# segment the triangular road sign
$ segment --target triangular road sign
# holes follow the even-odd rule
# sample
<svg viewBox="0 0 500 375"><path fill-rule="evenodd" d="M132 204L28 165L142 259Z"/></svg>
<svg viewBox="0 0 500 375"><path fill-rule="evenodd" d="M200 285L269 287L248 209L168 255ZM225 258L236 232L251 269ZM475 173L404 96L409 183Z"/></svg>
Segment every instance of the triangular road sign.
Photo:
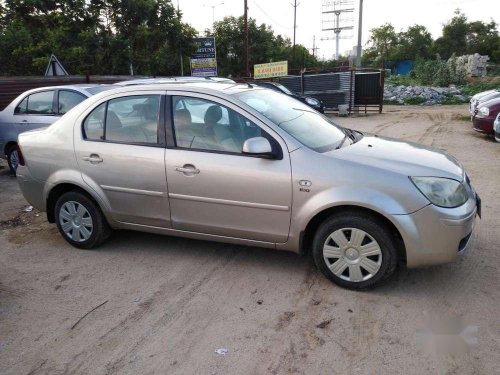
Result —
<svg viewBox="0 0 500 375"><path fill-rule="evenodd" d="M45 74L45 76L65 76L69 75L62 65L59 61L54 54L52 54L49 61Z"/></svg>

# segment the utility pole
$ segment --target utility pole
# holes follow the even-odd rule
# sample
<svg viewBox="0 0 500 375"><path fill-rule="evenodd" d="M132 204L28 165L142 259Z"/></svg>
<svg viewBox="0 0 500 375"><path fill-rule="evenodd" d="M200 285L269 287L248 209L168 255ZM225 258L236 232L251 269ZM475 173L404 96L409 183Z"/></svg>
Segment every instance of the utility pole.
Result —
<svg viewBox="0 0 500 375"><path fill-rule="evenodd" d="M359 0L359 9L358 30L358 40L357 44L356 61L356 66L360 67L361 65L362 42L362 22L363 4L363 0Z"/></svg>
<svg viewBox="0 0 500 375"><path fill-rule="evenodd" d="M313 37L313 46L312 50L313 54L313 57L316 57L316 53L319 48L320 47L316 47L315 38L315 34Z"/></svg>
<svg viewBox="0 0 500 375"><path fill-rule="evenodd" d="M182 45L182 35L179 39L179 48L180 60L181 76L184 76L183 65ZM177 8L179 23L180 25L180 13L179 4L179 0L177 0Z"/></svg>
<svg viewBox="0 0 500 375"><path fill-rule="evenodd" d="M249 60L248 51L248 11L247 0L244 0L244 32L245 36L244 51L245 77L250 77L249 63L248 58Z"/></svg>
<svg viewBox="0 0 500 375"><path fill-rule="evenodd" d="M292 60L292 68L296 67L295 66L295 58L296 40L296 14L297 6L300 4L297 4L297 0L294 0L294 4L290 4L294 7L294 22L293 41Z"/></svg>

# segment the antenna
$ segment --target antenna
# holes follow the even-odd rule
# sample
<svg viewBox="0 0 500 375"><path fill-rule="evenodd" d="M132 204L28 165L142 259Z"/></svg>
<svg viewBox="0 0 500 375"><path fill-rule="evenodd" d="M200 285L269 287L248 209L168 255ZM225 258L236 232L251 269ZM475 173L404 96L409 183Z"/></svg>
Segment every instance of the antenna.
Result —
<svg viewBox="0 0 500 375"><path fill-rule="evenodd" d="M335 39L336 44L335 59L339 59L339 39L348 39L352 38L352 31L354 28L353 24L354 0L322 0L322 31L326 32L327 36L320 39L323 40L330 40ZM333 31L334 36L330 35Z"/></svg>

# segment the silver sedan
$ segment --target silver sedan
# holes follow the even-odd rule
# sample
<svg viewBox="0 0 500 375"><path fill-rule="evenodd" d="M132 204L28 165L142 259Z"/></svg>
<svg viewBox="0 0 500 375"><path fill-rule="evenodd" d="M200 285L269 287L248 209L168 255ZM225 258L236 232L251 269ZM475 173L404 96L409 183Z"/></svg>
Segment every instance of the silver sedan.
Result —
<svg viewBox="0 0 500 375"><path fill-rule="evenodd" d="M55 86L38 88L26 91L13 100L4 110L0 112L0 156L7 159L10 169L14 174L18 164L17 139L19 134L26 131L48 126L52 124L72 108L87 98L95 94L114 87L110 85L86 84L74 85Z"/></svg>
<svg viewBox="0 0 500 375"><path fill-rule="evenodd" d="M48 221L55 223L64 239L77 248L93 248L103 243L114 229L127 229L312 254L316 265L327 278L344 287L357 289L374 286L393 274L401 260L410 268L453 261L469 247L476 215L480 213L480 200L460 163L448 154L413 143L371 135L343 128L299 101L274 91L245 84L193 83L121 87L91 97L46 130L24 133L19 136L20 164L17 171L19 184L26 199L36 208L47 213Z"/></svg>

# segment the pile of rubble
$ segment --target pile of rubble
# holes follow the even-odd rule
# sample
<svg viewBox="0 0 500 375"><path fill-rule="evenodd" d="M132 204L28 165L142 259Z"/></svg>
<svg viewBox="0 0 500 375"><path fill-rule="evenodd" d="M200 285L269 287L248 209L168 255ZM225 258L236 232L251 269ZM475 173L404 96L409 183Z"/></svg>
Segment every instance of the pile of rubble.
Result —
<svg viewBox="0 0 500 375"><path fill-rule="evenodd" d="M412 104L433 105L438 104L452 100L455 102L468 102L469 98L462 94L461 90L455 86L445 87L410 86L386 84L384 88L384 100L395 103L404 104Z"/></svg>

